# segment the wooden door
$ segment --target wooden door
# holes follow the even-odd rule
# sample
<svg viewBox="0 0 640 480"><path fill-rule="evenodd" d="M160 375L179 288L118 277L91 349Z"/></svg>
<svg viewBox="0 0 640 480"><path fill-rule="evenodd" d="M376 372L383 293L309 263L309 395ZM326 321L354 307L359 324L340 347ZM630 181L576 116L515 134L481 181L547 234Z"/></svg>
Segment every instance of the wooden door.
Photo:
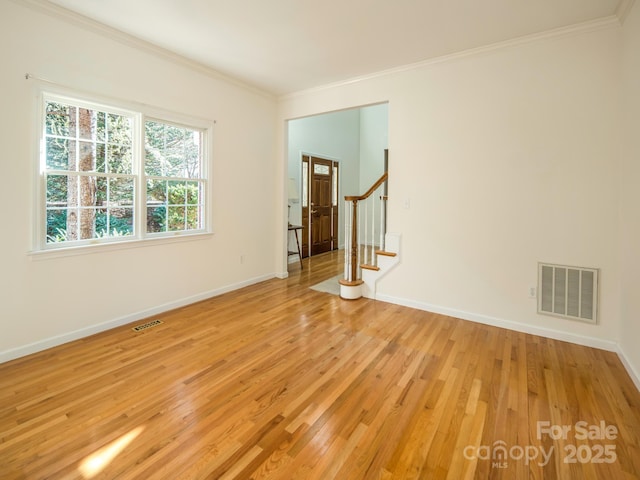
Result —
<svg viewBox="0 0 640 480"><path fill-rule="evenodd" d="M330 251L332 248L332 225L333 221L332 208L332 178L333 162L312 157L311 162L310 216L311 240L311 256Z"/></svg>
<svg viewBox="0 0 640 480"><path fill-rule="evenodd" d="M302 213L303 218L302 222L303 230L302 253L303 257L311 256L330 251L338 248L338 219L337 188L338 162L306 155L302 157L303 167L303 185L306 181L307 187L302 189L308 191L303 194L307 201L303 198Z"/></svg>

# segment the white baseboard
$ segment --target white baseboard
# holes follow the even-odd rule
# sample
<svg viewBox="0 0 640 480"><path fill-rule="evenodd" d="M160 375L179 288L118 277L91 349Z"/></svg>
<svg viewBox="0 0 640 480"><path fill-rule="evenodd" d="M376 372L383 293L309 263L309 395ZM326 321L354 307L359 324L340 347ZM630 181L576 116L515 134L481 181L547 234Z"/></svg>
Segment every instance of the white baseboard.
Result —
<svg viewBox="0 0 640 480"><path fill-rule="evenodd" d="M640 374L633 366L629 361L622 347L618 344L617 353L622 363L630 377L633 382L638 390L640 391Z"/></svg>
<svg viewBox="0 0 640 480"><path fill-rule="evenodd" d="M540 336L613 352L617 354L635 386L640 392L640 374L632 365L619 343L588 336L574 334L547 328L537 327L516 322L497 318L448 308L415 301L381 294L376 294L376 300L382 301L458 318L484 324Z"/></svg>
<svg viewBox="0 0 640 480"><path fill-rule="evenodd" d="M425 311L436 313L474 322L498 327L516 331L568 342L618 353L619 351L619 346L616 342L583 335L579 335L547 328L537 327L521 323L489 316L472 313L396 297L381 294L377 294L375 299L378 300L409 307Z"/></svg>
<svg viewBox="0 0 640 480"><path fill-rule="evenodd" d="M210 298L273 278L283 279L288 277L288 271L274 274L267 274L196 295L171 302L132 314L56 336L26 345L0 352L0 363L2 363L114 328L140 320L177 308ZM623 349L618 343L587 336L578 335L546 328L536 327L498 318L462 311L382 294L376 294L378 300L484 324L545 337L609 351L617 353L634 384L640 392L640 374L629 361Z"/></svg>
<svg viewBox="0 0 640 480"><path fill-rule="evenodd" d="M0 352L0 363L2 363L51 348L68 342L82 338L159 314L177 308L210 298L276 277L276 274L267 274L206 292L171 302L105 322L55 336L26 345Z"/></svg>

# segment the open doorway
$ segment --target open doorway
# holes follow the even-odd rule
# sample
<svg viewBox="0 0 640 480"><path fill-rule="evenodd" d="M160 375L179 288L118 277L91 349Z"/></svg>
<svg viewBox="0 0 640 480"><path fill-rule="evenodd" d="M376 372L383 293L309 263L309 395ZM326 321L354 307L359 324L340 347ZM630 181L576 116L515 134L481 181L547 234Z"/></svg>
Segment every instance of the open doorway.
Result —
<svg viewBox="0 0 640 480"><path fill-rule="evenodd" d="M388 147L388 104L384 103L312 116L288 121L288 168L289 184L293 184L299 193L289 200L289 223L296 225L307 226L301 237L303 258L333 249L344 248L344 196L362 194L362 188L367 188L385 172L385 151ZM331 174L336 170L336 176L331 176L331 199L335 204L330 216L325 213L316 225L324 225L317 231L312 224L311 192L305 179L311 178L311 163L305 167L304 157L308 159L315 158L325 161L327 166L331 165ZM303 168L309 168L305 176ZM313 247L315 241L317 248Z"/></svg>

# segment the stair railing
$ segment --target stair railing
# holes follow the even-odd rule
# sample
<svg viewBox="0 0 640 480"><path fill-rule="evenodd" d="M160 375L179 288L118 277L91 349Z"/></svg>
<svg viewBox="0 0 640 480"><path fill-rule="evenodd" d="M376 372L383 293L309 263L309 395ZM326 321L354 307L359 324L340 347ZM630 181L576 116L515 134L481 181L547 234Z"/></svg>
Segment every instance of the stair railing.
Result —
<svg viewBox="0 0 640 480"><path fill-rule="evenodd" d="M339 283L346 286L355 286L361 284L361 268L376 268L376 250L384 250L384 241L386 230L386 215L387 205L386 184L389 174L385 172L362 196L345 196L345 254L344 277Z"/></svg>

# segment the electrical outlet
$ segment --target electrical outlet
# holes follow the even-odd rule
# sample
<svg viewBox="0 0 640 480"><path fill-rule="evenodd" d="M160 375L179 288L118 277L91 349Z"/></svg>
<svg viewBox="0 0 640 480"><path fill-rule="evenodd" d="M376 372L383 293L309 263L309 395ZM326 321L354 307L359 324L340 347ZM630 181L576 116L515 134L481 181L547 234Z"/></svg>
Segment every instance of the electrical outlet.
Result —
<svg viewBox="0 0 640 480"><path fill-rule="evenodd" d="M530 287L529 290L529 298L534 299L536 298L536 287Z"/></svg>
<svg viewBox="0 0 640 480"><path fill-rule="evenodd" d="M239 258L240 264L244 264L245 260L245 255L243 254L241 254Z"/></svg>

